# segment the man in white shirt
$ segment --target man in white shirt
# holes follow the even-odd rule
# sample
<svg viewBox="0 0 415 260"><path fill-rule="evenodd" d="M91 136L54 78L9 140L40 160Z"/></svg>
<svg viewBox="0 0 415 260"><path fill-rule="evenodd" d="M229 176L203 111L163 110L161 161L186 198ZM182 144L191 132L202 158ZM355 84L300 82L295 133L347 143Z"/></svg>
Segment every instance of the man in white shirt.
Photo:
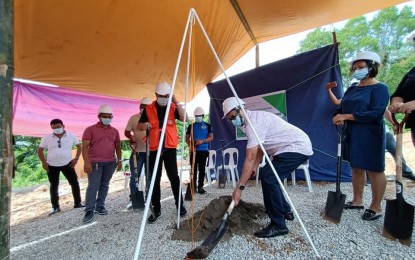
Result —
<svg viewBox="0 0 415 260"><path fill-rule="evenodd" d="M138 174L140 174L145 163L146 159L146 149L144 140L146 133L143 131L138 130L137 125L140 119L142 112L146 106L152 103L152 102L149 98L145 97L146 98L141 99L139 108L140 112L131 116L125 128L124 135L128 138L130 143L134 150L131 154L129 161L131 175L130 180L130 201L127 206L127 210L132 210L132 203L131 201L134 195L136 185L134 173L133 168L134 170L133 156L134 152L136 153L137 163L137 170Z"/></svg>
<svg viewBox="0 0 415 260"><path fill-rule="evenodd" d="M310 139L303 131L295 126L290 124L276 115L265 111L247 111L244 113L240 106L245 104L244 101L231 96L224 101L223 106L224 118L227 118L234 126L239 127L245 132L247 139L246 155L239 183L233 193L233 199L236 207L240 199L246 183L249 179L253 170L256 170L263 157L263 153L255 135L253 129L257 132L259 139L268 155L281 180L286 178L303 163L308 160L313 153ZM288 234L288 229L284 220L293 220L294 216L289 205L284 196L271 166L267 163L261 170L261 179L265 209L271 221L266 227L255 232L254 235L260 238L265 238L279 236ZM252 125L248 125L247 119L248 117Z"/></svg>
<svg viewBox="0 0 415 260"><path fill-rule="evenodd" d="M52 209L48 215L52 215L61 211L59 203L59 193L58 195L59 177L61 171L71 186L74 200L74 208L80 208L85 206L81 202L80 188L77 176L74 167L78 161L81 151L81 144L74 134L64 131L65 127L61 119L53 119L50 124L53 133L46 135L42 139L38 149L38 156L42 163L42 167L47 171L48 177L50 184L50 194L52 206ZM72 148L74 145L78 148L74 159L72 159ZM45 148L47 151L47 160L45 157L44 152Z"/></svg>

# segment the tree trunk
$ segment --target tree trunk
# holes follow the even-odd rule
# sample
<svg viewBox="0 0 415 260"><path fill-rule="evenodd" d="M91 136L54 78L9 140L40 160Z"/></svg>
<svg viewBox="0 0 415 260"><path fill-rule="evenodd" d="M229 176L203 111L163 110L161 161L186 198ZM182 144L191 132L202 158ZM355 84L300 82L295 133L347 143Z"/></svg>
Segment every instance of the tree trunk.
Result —
<svg viewBox="0 0 415 260"><path fill-rule="evenodd" d="M12 141L12 115L13 79L14 74L13 55L13 0L0 0L0 139L0 192L0 259L10 259L10 213L11 191L12 176L14 167L14 161Z"/></svg>

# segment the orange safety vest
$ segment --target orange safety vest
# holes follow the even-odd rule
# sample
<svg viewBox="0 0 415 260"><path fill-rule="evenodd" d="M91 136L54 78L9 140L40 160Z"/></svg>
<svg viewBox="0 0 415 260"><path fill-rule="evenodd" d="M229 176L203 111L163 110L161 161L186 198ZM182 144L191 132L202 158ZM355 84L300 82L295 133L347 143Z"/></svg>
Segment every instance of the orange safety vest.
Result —
<svg viewBox="0 0 415 260"><path fill-rule="evenodd" d="M150 151L154 151L158 149L161 131L158 118L156 105L156 101L146 107L146 112L148 120L151 125L150 134ZM171 105L167 121L166 131L164 143L166 148L177 148L179 141L178 134L175 121L175 115L176 105L172 102Z"/></svg>

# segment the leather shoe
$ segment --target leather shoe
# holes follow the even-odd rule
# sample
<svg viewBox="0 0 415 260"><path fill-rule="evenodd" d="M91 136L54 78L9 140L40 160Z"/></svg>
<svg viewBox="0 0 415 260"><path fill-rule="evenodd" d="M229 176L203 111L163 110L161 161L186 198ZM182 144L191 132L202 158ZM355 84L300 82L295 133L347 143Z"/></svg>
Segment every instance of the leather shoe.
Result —
<svg viewBox="0 0 415 260"><path fill-rule="evenodd" d="M404 173L403 172L402 177L415 181L415 175L412 173Z"/></svg>
<svg viewBox="0 0 415 260"><path fill-rule="evenodd" d="M49 216L57 213L61 211L59 207L55 208L51 208L53 209L49 212L48 216L49 214Z"/></svg>
<svg viewBox="0 0 415 260"><path fill-rule="evenodd" d="M272 223L270 223L270 224L262 229L255 232L254 233L255 236L259 238L267 238L285 235L288 234L288 229L287 227L283 227L281 228Z"/></svg>
<svg viewBox="0 0 415 260"><path fill-rule="evenodd" d="M288 211L290 212L285 213L284 217L286 220L293 221L294 219L294 215L292 211Z"/></svg>
<svg viewBox="0 0 415 260"><path fill-rule="evenodd" d="M187 213L187 211L183 206L180 211L180 217L182 217L186 215Z"/></svg>
<svg viewBox="0 0 415 260"><path fill-rule="evenodd" d="M76 203L78 204L74 204L74 208L81 208L86 207L81 203Z"/></svg>

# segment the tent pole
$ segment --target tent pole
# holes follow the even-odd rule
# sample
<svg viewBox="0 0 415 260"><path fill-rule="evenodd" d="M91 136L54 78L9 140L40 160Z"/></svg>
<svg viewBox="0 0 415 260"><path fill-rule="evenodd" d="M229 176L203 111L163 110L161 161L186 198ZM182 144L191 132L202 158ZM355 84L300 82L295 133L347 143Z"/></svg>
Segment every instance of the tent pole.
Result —
<svg viewBox="0 0 415 260"><path fill-rule="evenodd" d="M260 67L259 66L259 44L257 44L255 48L255 56L256 68Z"/></svg>
<svg viewBox="0 0 415 260"><path fill-rule="evenodd" d="M10 259L10 214L11 192L11 188L13 168L14 163L12 141L12 108L13 86L14 67L13 50L14 43L13 38L13 0L2 0L0 3L0 94L0 134L1 138L0 143L0 149L1 153L0 158L0 259Z"/></svg>
<svg viewBox="0 0 415 260"><path fill-rule="evenodd" d="M336 33L334 30L332 33L333 44L337 44L337 38Z"/></svg>

